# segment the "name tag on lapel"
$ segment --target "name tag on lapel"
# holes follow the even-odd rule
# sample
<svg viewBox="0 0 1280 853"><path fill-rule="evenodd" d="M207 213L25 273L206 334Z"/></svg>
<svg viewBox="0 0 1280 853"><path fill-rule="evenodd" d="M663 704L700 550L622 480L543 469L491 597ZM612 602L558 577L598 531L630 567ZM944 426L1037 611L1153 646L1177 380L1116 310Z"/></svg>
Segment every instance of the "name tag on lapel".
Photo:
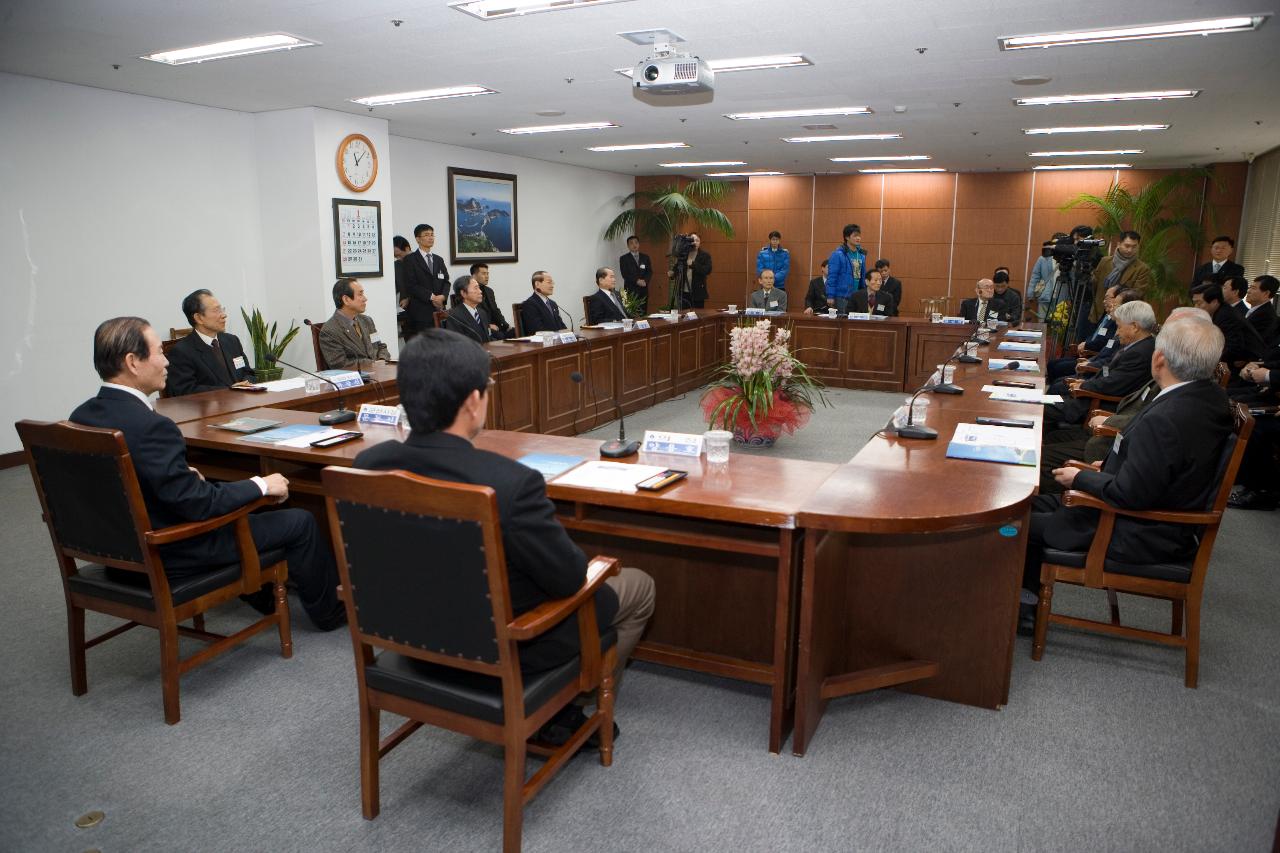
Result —
<svg viewBox="0 0 1280 853"><path fill-rule="evenodd" d="M237 356L233 358L233 365L237 370L246 368L246 359L242 356Z"/></svg>

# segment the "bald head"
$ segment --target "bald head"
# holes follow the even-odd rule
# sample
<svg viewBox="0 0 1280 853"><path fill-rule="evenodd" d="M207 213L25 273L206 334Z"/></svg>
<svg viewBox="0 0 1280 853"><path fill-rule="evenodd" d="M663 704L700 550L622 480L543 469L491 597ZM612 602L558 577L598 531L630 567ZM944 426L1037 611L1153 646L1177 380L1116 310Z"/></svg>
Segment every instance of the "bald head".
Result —
<svg viewBox="0 0 1280 853"><path fill-rule="evenodd" d="M978 281L975 287L975 292L979 299L990 300L994 294L994 290L995 286L993 280L988 278L985 278Z"/></svg>

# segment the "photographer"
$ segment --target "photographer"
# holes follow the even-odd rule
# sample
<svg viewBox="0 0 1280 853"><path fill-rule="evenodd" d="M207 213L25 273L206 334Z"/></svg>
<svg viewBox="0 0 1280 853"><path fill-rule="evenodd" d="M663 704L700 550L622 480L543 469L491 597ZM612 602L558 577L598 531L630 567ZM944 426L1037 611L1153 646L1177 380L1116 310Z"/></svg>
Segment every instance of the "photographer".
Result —
<svg viewBox="0 0 1280 853"><path fill-rule="evenodd" d="M692 242L692 247L685 262L689 275L689 289L687 294L693 308L703 308L708 295L707 279L712 271L712 260L710 254L700 250L700 236L695 233L688 235Z"/></svg>

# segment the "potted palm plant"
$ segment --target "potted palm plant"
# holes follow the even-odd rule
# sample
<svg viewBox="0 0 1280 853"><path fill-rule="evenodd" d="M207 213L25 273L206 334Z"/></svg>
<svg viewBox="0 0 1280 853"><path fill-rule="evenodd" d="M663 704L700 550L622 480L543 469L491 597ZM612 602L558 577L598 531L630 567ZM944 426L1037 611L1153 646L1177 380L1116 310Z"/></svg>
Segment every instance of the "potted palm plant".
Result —
<svg viewBox="0 0 1280 853"><path fill-rule="evenodd" d="M292 321L289 329L282 337L278 335L277 324L273 322L268 326L259 309L255 307L250 316L242 307L241 312L251 339L254 356L254 371L256 379L260 382L278 380L283 376L283 368L267 358L268 354L275 358L279 358L299 332L299 327Z"/></svg>

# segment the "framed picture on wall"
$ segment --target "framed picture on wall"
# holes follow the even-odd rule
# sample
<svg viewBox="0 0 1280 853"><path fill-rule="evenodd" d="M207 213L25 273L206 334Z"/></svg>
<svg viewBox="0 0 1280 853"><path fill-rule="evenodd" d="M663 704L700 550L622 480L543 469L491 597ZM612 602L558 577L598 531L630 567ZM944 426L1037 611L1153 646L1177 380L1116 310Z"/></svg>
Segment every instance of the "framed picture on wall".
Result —
<svg viewBox="0 0 1280 853"><path fill-rule="evenodd" d="M511 174L495 173L448 167L448 178L451 264L482 262L517 262L517 177Z"/></svg>
<svg viewBox="0 0 1280 853"><path fill-rule="evenodd" d="M334 228L336 277L381 277L383 273L380 201L371 200L344 199L334 198L332 202Z"/></svg>

